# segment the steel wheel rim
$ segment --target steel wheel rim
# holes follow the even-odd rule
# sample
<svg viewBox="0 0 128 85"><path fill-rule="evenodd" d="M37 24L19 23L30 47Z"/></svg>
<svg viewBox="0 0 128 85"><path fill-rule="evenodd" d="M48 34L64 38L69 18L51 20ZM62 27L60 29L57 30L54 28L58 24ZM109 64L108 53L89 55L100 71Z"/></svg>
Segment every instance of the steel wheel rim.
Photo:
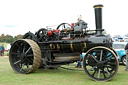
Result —
<svg viewBox="0 0 128 85"><path fill-rule="evenodd" d="M118 64L119 66L118 60L114 52L109 49L105 47L99 46L97 47L95 47L89 50L86 54L84 58L83 64L84 68L85 71L88 76L92 79L96 81L107 81L113 78L117 72L118 70ZM95 50L100 50L99 52ZM108 52L105 52L106 51ZM97 54L94 54L95 53ZM110 53L112 54L109 54ZM93 62L90 62L91 61Z"/></svg>

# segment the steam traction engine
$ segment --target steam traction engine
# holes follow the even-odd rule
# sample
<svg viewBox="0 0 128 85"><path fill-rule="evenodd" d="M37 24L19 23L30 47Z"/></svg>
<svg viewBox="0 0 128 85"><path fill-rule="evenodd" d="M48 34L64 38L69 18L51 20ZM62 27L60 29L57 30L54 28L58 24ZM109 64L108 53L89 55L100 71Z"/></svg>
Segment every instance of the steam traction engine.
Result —
<svg viewBox="0 0 128 85"><path fill-rule="evenodd" d="M80 54L84 52L86 55L84 56L83 63L83 67L85 71L86 74L92 79L96 81L107 81L113 78L117 72L118 68L118 63L117 54L113 48L112 47L112 43L111 36L109 35L104 35L101 33L105 30L102 29L102 5L96 5L94 6L95 14L96 26L96 30L87 30L87 23L80 19L77 23L71 25L67 23L63 23L58 26L56 30L50 30L43 28L40 29L34 34L30 32L26 33L23 37L23 39L15 41L12 45L10 51L9 56L9 60L13 70L19 73L26 74L33 72L39 68L57 68L61 65L63 65L73 63L79 60L80 60ZM89 32L91 31L96 31L94 32ZM63 27L63 29L59 28Z"/></svg>

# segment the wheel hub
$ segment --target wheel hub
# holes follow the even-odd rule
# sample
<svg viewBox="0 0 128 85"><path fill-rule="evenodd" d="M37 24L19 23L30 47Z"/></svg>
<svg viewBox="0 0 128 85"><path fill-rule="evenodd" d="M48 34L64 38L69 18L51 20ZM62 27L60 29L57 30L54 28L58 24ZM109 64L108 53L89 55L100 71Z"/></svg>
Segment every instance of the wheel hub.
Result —
<svg viewBox="0 0 128 85"><path fill-rule="evenodd" d="M103 69L104 63L100 61L97 63L97 67L101 69L102 67Z"/></svg>
<svg viewBox="0 0 128 85"><path fill-rule="evenodd" d="M25 53L21 53L20 56L21 59L25 59L24 58L26 59L26 54Z"/></svg>

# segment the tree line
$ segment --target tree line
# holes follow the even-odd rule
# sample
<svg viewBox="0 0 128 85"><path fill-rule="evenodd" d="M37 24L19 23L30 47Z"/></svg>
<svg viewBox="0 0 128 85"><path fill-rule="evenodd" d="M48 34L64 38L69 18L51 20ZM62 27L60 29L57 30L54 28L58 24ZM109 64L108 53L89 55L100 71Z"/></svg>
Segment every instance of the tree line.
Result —
<svg viewBox="0 0 128 85"><path fill-rule="evenodd" d="M9 35L1 34L0 38L0 42L12 43L13 42L19 39L22 39L23 35L19 34L19 35L12 37L14 36Z"/></svg>

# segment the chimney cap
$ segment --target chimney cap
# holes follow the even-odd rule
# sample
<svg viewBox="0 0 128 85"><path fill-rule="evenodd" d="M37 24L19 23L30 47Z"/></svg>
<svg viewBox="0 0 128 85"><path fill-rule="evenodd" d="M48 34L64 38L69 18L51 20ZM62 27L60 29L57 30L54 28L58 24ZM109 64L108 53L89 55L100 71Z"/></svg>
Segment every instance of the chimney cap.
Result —
<svg viewBox="0 0 128 85"><path fill-rule="evenodd" d="M101 4L97 4L99 5L95 5L92 7L97 8L102 8L104 6Z"/></svg>

